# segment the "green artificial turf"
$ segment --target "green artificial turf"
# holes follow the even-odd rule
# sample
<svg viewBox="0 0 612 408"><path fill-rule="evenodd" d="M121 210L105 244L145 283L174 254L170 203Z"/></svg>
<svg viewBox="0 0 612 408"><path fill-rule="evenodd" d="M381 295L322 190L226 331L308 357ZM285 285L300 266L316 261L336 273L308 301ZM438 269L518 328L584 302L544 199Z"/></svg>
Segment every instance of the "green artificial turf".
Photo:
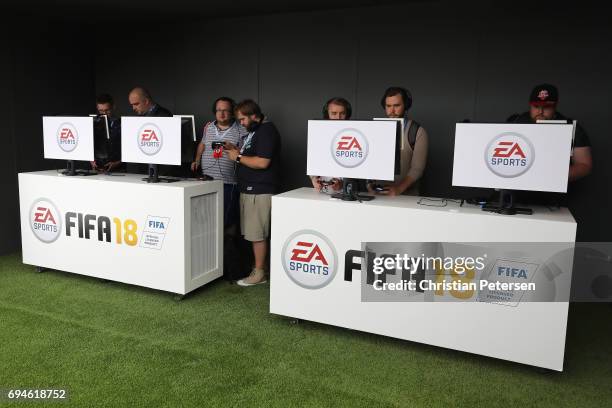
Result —
<svg viewBox="0 0 612 408"><path fill-rule="evenodd" d="M0 389L19 388L63 388L69 391L69 401L62 403L43 402L33 403L0 401L0 406L152 407L229 406L299 406L368 407L383 406L428 407L446 406L459 407L601 407L612 406L612 308L606 304L572 304L570 312L564 373L546 372L532 367L415 343L308 322L292 324L289 319L269 314L269 285L243 288L219 280L197 290L180 302L167 293L55 271L36 273L33 267L23 265L19 254L0 257Z"/></svg>

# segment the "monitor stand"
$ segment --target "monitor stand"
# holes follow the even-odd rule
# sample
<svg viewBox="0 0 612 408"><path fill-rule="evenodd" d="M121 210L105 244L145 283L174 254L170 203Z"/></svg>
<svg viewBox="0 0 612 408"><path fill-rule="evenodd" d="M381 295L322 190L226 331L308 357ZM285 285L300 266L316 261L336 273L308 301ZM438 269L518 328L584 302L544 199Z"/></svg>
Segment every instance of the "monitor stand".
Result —
<svg viewBox="0 0 612 408"><path fill-rule="evenodd" d="M84 170L76 170L74 160L67 160L67 169L62 171L61 174L67 176L84 176L97 175L98 173L96 172Z"/></svg>
<svg viewBox="0 0 612 408"><path fill-rule="evenodd" d="M507 215L513 215L520 214L531 215L533 214L533 210L529 208L522 208L514 206L514 199L513 192L508 190L501 189L499 192L499 202L496 204L492 204L488 203L483 206L482 209L484 211Z"/></svg>
<svg viewBox="0 0 612 408"><path fill-rule="evenodd" d="M159 177L158 170L158 164L148 164L148 177L142 178L142 180L148 183L156 183L163 182L168 183L181 181L182 180L177 178L163 177Z"/></svg>
<svg viewBox="0 0 612 408"><path fill-rule="evenodd" d="M356 188L357 180L349 178L343 178L343 188L341 193L335 193L330 197L346 201L369 201L374 199L376 197L369 195L363 195L358 193Z"/></svg>

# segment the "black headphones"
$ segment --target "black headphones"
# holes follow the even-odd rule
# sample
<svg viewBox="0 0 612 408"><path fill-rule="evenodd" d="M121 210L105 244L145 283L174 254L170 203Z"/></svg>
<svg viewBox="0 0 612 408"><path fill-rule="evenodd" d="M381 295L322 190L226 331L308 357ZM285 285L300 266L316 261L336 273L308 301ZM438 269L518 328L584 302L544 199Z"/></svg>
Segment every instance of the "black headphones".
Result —
<svg viewBox="0 0 612 408"><path fill-rule="evenodd" d="M385 92L382 98L380 103L383 109L387 107L385 102L387 97L395 95L400 94L403 100L405 107L406 112L411 108L413 101L410 91L405 88L401 87L389 87Z"/></svg>
<svg viewBox="0 0 612 408"><path fill-rule="evenodd" d="M346 119L350 119L350 118L352 114L352 107L350 103L345 99L341 97L333 97L328 100L324 105L322 110L322 114L324 119L329 119L329 111L328 113L329 104L335 104L340 105L345 107L346 111Z"/></svg>
<svg viewBox="0 0 612 408"><path fill-rule="evenodd" d="M235 101L231 98L223 96L218 98L217 98L212 105L212 112L214 116L216 113L216 106L219 101L223 101L228 102L230 103L232 115L233 115L235 108Z"/></svg>

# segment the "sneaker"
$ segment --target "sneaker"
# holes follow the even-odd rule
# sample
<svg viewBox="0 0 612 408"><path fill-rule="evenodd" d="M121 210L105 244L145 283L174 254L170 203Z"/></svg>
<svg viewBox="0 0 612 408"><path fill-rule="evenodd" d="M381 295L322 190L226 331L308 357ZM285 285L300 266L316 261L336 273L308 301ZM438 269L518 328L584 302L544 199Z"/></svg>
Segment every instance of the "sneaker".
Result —
<svg viewBox="0 0 612 408"><path fill-rule="evenodd" d="M262 269L256 269L254 267L249 276L243 279L237 280L237 285L242 286L253 286L259 284L265 283L267 282L264 270Z"/></svg>

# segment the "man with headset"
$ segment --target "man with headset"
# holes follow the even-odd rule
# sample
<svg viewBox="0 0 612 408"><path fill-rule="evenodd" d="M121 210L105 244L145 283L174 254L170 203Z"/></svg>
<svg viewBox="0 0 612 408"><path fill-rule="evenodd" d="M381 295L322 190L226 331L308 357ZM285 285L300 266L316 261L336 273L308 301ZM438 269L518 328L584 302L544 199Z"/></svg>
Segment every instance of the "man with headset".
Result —
<svg viewBox="0 0 612 408"><path fill-rule="evenodd" d="M205 179L223 180L224 186L224 223L226 231L232 232L238 222L239 200L239 191L237 186L236 169L235 162L231 161L223 152L221 145L225 142L229 142L239 147L242 139L248 132L234 119L234 112L235 104L234 100L225 96L216 99L212 106L212 112L215 117L214 121L206 123L201 141L198 145L194 160L191 164L191 170L195 173L199 167Z"/></svg>
<svg viewBox="0 0 612 408"><path fill-rule="evenodd" d="M324 104L322 112L324 120L346 120L350 119L352 112L351 104L344 98L340 97L333 97ZM342 189L342 182L340 178L333 177L309 176L316 191L326 190L327 186L330 186L334 191L338 191Z"/></svg>
<svg viewBox="0 0 612 408"><path fill-rule="evenodd" d="M428 136L426 131L419 123L408 117L407 113L412 105L412 96L407 89L400 87L390 87L384 93L380 102L388 118L403 118L403 133L400 148L400 174L395 176L394 182L390 183L382 182L383 187L383 191L376 191L377 194L394 196L402 194L409 195L419 195L419 182L424 172L426 164L428 147Z"/></svg>

